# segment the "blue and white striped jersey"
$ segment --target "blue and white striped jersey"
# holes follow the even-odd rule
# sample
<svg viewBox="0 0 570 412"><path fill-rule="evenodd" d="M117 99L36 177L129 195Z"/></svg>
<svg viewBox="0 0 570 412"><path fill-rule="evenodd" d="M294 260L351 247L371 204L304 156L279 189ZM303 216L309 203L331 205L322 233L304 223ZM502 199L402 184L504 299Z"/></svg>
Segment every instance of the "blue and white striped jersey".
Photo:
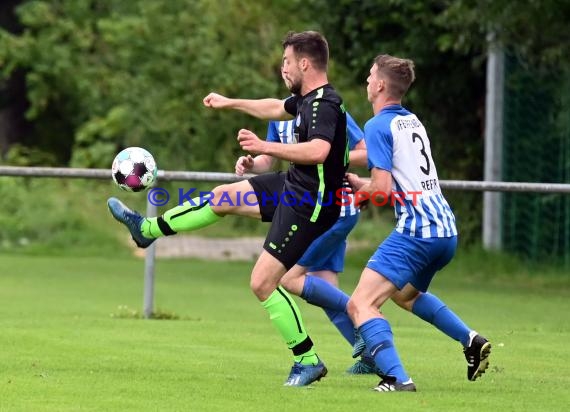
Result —
<svg viewBox="0 0 570 412"><path fill-rule="evenodd" d="M293 136L294 120L287 121L273 121L269 122L266 140L270 142L274 142L288 144L294 143ZM347 121L347 136L349 143L349 149L351 150L364 138L364 134L362 130L348 112L346 113ZM343 194L343 200L347 195L351 198L349 204L344 206L341 206L340 217L351 216L361 211L354 207L353 193L349 194ZM328 202L328 195L322 197ZM333 202L338 199L334 199L335 194L333 194ZM345 199L342 204L348 203Z"/></svg>
<svg viewBox="0 0 570 412"><path fill-rule="evenodd" d="M367 122L364 129L368 155L368 169L378 168L391 172L393 179L393 191L402 193L393 197L402 197L403 205L395 199L396 230L401 233L423 238L438 237L449 237L457 234L454 214L441 192L436 168L432 158L429 138L423 125L415 115L399 105L392 105L384 108L374 117Z"/></svg>

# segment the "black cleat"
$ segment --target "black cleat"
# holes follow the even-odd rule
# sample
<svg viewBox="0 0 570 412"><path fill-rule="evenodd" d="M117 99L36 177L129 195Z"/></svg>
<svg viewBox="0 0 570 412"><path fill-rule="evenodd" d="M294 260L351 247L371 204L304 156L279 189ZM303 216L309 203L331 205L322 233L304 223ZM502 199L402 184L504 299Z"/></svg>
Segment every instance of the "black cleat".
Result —
<svg viewBox="0 0 570 412"><path fill-rule="evenodd" d="M488 367L489 363L489 357L491 350L491 343L481 335L477 334L473 338L469 347L465 347L463 351L468 365L467 372L467 377L469 381L474 381L483 374Z"/></svg>
<svg viewBox="0 0 570 412"><path fill-rule="evenodd" d="M404 383L400 382L397 382L396 378L391 376L382 376L382 379L377 386L372 389L379 392L405 391L416 392L416 387L410 378L410 380Z"/></svg>

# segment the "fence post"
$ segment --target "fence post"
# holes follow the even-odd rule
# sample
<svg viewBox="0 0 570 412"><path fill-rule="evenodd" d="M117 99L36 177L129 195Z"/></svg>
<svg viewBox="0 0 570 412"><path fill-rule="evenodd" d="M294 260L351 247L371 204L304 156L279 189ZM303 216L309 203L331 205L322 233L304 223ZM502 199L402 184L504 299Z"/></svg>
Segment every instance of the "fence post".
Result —
<svg viewBox="0 0 570 412"><path fill-rule="evenodd" d="M145 256L144 286L143 318L147 319L151 318L153 313L154 295L154 283L155 261L155 256L156 240L146 249ZM155 217L157 213L157 206L147 198L147 203L146 216L151 217Z"/></svg>
<svg viewBox="0 0 570 412"><path fill-rule="evenodd" d="M504 89L504 53L500 45L495 42L492 32L488 37L489 50L487 64L487 81L485 117L485 144L484 181L502 181L502 173L503 121ZM483 196L483 231L482 235L484 248L490 250L502 250L502 193L485 192Z"/></svg>

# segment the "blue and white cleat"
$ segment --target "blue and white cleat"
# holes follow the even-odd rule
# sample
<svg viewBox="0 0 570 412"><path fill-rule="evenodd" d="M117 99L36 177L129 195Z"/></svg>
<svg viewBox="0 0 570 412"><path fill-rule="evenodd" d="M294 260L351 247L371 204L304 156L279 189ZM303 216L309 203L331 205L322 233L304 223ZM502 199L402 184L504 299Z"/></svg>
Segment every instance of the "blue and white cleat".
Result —
<svg viewBox="0 0 570 412"><path fill-rule="evenodd" d="M152 244L156 239L143 236L141 231L141 227L144 217L137 212L130 209L119 200L113 197L108 199L107 204L111 213L115 219L125 225L128 229L134 241L139 248L146 248Z"/></svg>
<svg viewBox="0 0 570 412"><path fill-rule="evenodd" d="M304 365L300 363L295 362L292 368L289 376L287 380L284 384L284 386L295 386L297 387L306 386L325 377L328 371L323 362L319 360L318 365Z"/></svg>
<svg viewBox="0 0 570 412"><path fill-rule="evenodd" d="M362 355L366 349L366 345L363 339L358 330L359 329L355 329L354 331L355 335L355 342L353 346L352 357L356 358Z"/></svg>
<svg viewBox="0 0 570 412"><path fill-rule="evenodd" d="M369 357L363 356L358 360L357 360L355 364L348 368L346 371L348 374L357 375L361 375L370 374L379 375L380 373L377 368L373 359Z"/></svg>

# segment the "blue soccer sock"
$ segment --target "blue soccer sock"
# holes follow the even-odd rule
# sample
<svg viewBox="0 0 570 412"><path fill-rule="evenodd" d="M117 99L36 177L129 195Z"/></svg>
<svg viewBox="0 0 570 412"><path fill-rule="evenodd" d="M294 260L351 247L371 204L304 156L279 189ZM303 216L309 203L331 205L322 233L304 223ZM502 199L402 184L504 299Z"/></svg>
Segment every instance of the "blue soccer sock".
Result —
<svg viewBox="0 0 570 412"><path fill-rule="evenodd" d="M446 306L444 302L434 295L429 293L422 293L416 300L412 308L413 313L425 321L433 325L447 335L455 340L461 342L464 346L468 346L470 338L469 336L470 330L464 322L452 311Z"/></svg>
<svg viewBox="0 0 570 412"><path fill-rule="evenodd" d="M347 314L343 312L334 311L329 309L324 308L324 310L330 320L342 335L348 342L352 347L355 342L354 328L353 324L351 320Z"/></svg>
<svg viewBox="0 0 570 412"><path fill-rule="evenodd" d="M369 349L377 367L381 371L383 375L395 377L398 382L407 382L410 378L406 373L394 345L392 331L389 323L384 318L372 318L364 323L359 327L359 331L366 344Z"/></svg>
<svg viewBox="0 0 570 412"><path fill-rule="evenodd" d="M346 313L346 306L350 297L341 290L324 280L315 276L310 275L305 277L305 280L301 297L309 303L321 307L321 308L343 313Z"/></svg>

